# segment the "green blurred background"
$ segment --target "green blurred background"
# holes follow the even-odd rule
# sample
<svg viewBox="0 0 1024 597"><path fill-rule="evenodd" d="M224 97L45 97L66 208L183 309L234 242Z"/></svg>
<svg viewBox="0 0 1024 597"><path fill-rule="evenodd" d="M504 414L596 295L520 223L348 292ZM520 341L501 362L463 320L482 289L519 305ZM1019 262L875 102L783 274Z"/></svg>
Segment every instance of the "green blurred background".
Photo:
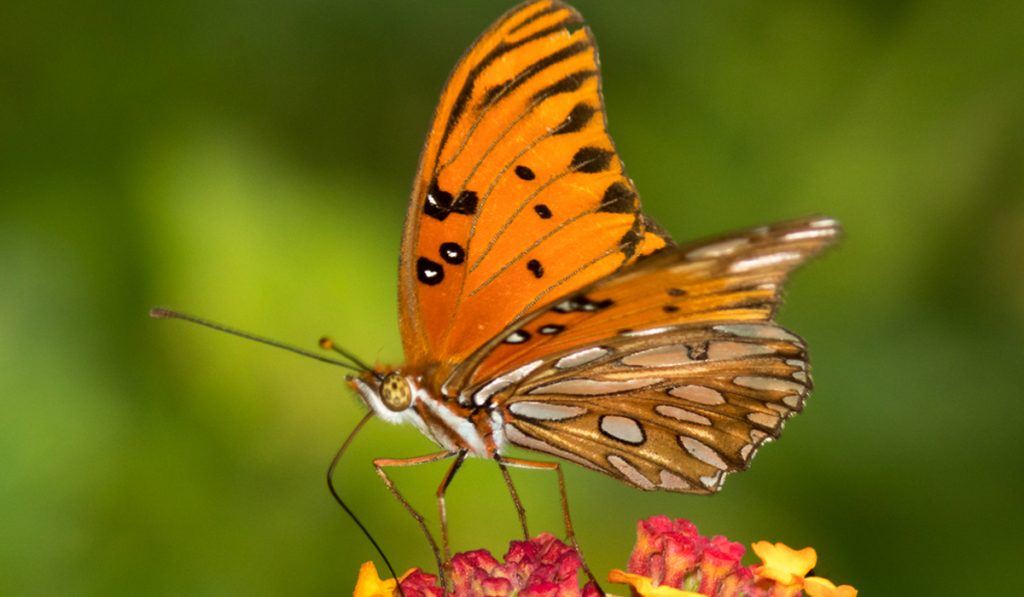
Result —
<svg viewBox="0 0 1024 597"><path fill-rule="evenodd" d="M461 51L511 2L239 2L119 3L102 1L4 4L0 17L0 595L350 594L359 563L376 555L323 487L323 470L362 410L337 369L187 325L147 319L148 307L166 304L309 347L325 332L367 359L402 360L396 322L395 267L405 205L419 151L442 84ZM1020 558L1024 495L1021 449L1024 301L1024 4L1017 2L652 2L636 4L578 1L601 46L611 131L649 212L681 240L815 212L838 217L848 230L843 245L795 277L780 319L810 340L818 386L804 414L715 498L643 493L571 465L567 477L578 533L599 574L626 563L637 519L659 513L694 519L703 531L745 542L766 538L819 548L819 574L856 585L865 595L1004 594ZM372 473L370 458L418 455L434 449L417 431L373 422L341 465L342 490L400 569L433 563L424 541ZM454 547L503 550L518 526L499 476L490 463L470 462L449 493ZM518 473L534 529L560 531L555 483L545 474ZM427 513L444 465L396 472L397 481Z"/></svg>

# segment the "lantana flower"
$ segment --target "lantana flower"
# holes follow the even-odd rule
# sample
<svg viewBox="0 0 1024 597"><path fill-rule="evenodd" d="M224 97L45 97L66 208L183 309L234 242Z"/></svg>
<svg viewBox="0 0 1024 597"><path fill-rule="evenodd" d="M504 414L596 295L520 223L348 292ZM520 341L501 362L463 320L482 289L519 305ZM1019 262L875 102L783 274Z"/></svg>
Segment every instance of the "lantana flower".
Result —
<svg viewBox="0 0 1024 597"><path fill-rule="evenodd" d="M627 571L611 570L608 581L629 585L634 597L799 597L855 597L858 591L849 585L836 586L827 579L808 575L816 563L817 553L811 548L795 550L781 543L756 542L752 550L763 560L761 564L744 566L740 563L747 549L723 536L703 537L691 521L655 516L638 523L637 541L630 557ZM580 588L583 561L575 550L548 533L527 541L512 541L502 563L485 550L469 551L455 555L449 563L449 583L447 596L439 586L435 576L416 569L409 571L398 580L381 580L371 562L363 564L354 597L396 597L398 584L406 597L600 597L600 590L591 582Z"/></svg>

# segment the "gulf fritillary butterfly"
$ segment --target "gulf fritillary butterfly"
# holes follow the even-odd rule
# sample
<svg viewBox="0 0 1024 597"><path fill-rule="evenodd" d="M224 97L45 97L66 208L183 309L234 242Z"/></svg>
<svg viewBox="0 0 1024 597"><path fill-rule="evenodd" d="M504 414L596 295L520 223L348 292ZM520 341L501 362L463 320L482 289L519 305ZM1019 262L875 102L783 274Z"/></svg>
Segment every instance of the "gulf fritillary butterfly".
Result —
<svg viewBox="0 0 1024 597"><path fill-rule="evenodd" d="M427 138L406 217L399 270L400 327L407 362L399 367L379 367L349 379L372 412L389 423L412 424L444 450L421 459L376 461L378 471L397 497L412 511L384 473L384 467L456 458L439 492L444 536L443 491L466 455L491 458L503 465L550 468L558 466L504 457L509 446L550 454L592 468L641 489L707 494L719 490L727 473L746 468L761 444L778 436L785 420L800 410L811 386L804 341L772 321L784 279L796 267L834 241L840 228L834 220L814 216L678 247L640 208L637 191L625 173L606 128L595 39L576 11L556 0L523 3L500 18L464 54L447 82Z"/></svg>
<svg viewBox="0 0 1024 597"><path fill-rule="evenodd" d="M567 532L575 544L559 464L510 458L504 454L512 446L552 455L589 467L640 489L705 494L720 490L726 474L746 468L761 445L778 436L786 419L800 411L811 386L805 342L772 320L787 274L837 239L839 223L824 216L805 218L679 246L641 210L635 184L626 176L606 127L595 42L576 10L556 0L527 1L499 18L464 54L447 81L425 145L407 213L399 269L400 326L406 361L401 367L369 367L327 342L362 370L347 379L371 411L357 429L373 414L390 423L412 424L443 450L420 458L374 460L377 473L423 529L442 570L448 554L444 491L467 455L497 460L512 495L526 534L526 520L506 467L545 469L557 471ZM445 560L422 518L395 488L384 468L439 461L454 458L438 492ZM190 317L157 309L154 316Z"/></svg>

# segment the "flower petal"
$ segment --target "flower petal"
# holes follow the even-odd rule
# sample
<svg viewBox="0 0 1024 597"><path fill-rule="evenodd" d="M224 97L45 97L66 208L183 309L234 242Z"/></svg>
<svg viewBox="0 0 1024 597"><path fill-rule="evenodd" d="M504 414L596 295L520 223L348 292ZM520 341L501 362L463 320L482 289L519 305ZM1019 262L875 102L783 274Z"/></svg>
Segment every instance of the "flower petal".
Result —
<svg viewBox="0 0 1024 597"><path fill-rule="evenodd" d="M609 582L627 584L631 586L635 592L644 597L706 597L701 594L677 589L667 586L659 586L655 587L652 580L641 575L628 573L617 569L614 569L609 572Z"/></svg>
<svg viewBox="0 0 1024 597"><path fill-rule="evenodd" d="M837 587L830 581L821 577L807 577L804 582L804 590L809 597L856 597L858 591L850 585L842 585Z"/></svg>
<svg viewBox="0 0 1024 597"><path fill-rule="evenodd" d="M372 561L367 561L361 566L353 595L353 597L394 597L395 593L396 582L394 579L384 580L381 579L375 566Z"/></svg>
<svg viewBox="0 0 1024 597"><path fill-rule="evenodd" d="M773 544L766 541L760 541L752 544L753 551L762 559L764 565L757 570L758 576L774 580L782 584L792 586L801 584L804 576L815 566L817 559L816 551L810 547L799 550L795 550L780 542Z"/></svg>

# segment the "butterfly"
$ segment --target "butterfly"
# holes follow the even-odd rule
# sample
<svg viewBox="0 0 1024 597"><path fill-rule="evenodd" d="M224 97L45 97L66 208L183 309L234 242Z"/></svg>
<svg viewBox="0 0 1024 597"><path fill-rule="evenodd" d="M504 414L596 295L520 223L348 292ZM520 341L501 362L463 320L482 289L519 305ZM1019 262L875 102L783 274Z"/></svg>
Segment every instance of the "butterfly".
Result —
<svg viewBox="0 0 1024 597"><path fill-rule="evenodd" d="M376 461L377 471L431 538L421 518L394 488L384 468L455 459L438 492L447 555L443 492L466 456L496 459L510 484L505 466L557 469L557 463L537 463L505 455L512 446L553 456L588 467L641 489L703 494L718 491L728 473L746 468L762 444L778 436L787 418L800 411L811 387L805 342L773 321L783 283L791 271L835 241L840 229L836 221L823 217L805 218L677 246L665 231L641 211L636 187L626 174L607 130L595 40L576 10L555 0L528 1L499 18L462 56L444 88L424 148L406 216L399 269L400 326L406 363L368 368L348 380L373 414L390 423L411 424L441 447L441 452L414 459Z"/></svg>

